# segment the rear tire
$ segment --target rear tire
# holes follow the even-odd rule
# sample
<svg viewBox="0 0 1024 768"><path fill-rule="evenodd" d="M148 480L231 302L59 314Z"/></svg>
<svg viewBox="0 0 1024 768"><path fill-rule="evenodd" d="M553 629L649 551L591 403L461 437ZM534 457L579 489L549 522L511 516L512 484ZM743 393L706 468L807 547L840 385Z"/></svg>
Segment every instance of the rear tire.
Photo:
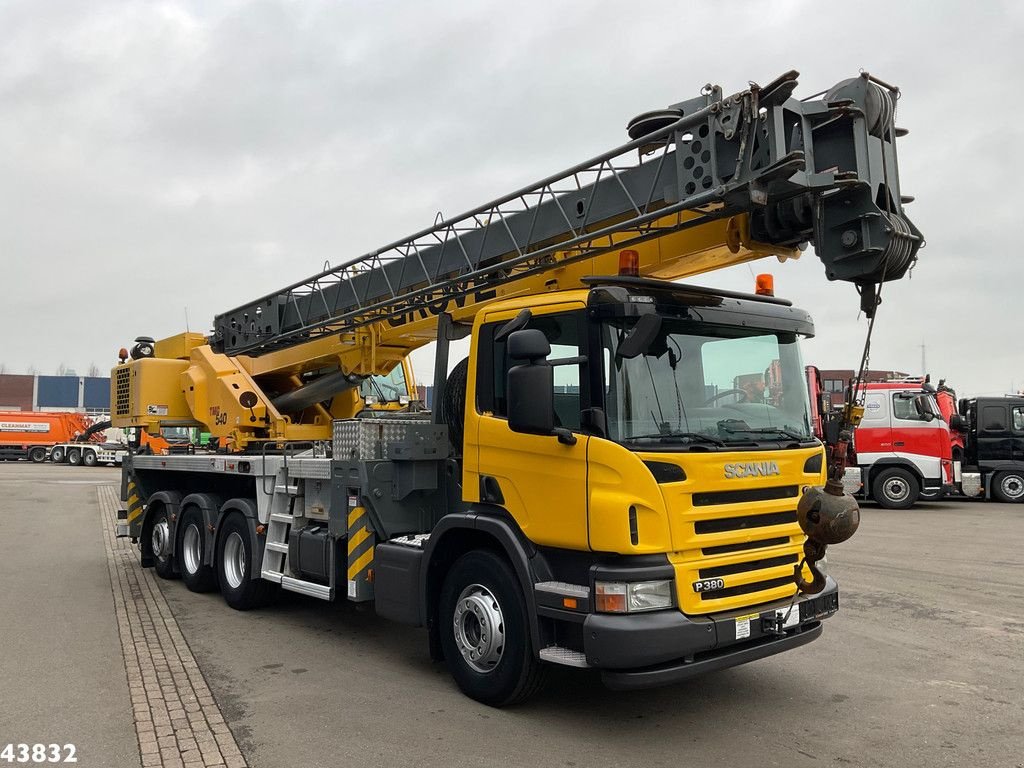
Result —
<svg viewBox="0 0 1024 768"><path fill-rule="evenodd" d="M170 580L177 577L174 567L174 557L170 550L171 544L170 521L166 506L161 504L155 512L149 529L150 547L154 562L154 569L161 578Z"/></svg>
<svg viewBox="0 0 1024 768"><path fill-rule="evenodd" d="M253 574L253 543L247 522L242 515L236 513L228 516L220 525L220 533L218 538L216 559L217 577L222 595L229 606L237 610L247 610L264 605L273 597L276 591L273 583L258 578L258 574Z"/></svg>
<svg viewBox="0 0 1024 768"><path fill-rule="evenodd" d="M872 482L872 494L875 501L885 509L909 509L917 500L920 493L920 485L916 477L908 470L898 467L893 467L882 470Z"/></svg>
<svg viewBox="0 0 1024 768"><path fill-rule="evenodd" d="M50 456L51 461L55 463L63 463L65 459L64 449L58 446L53 449Z"/></svg>
<svg viewBox="0 0 1024 768"><path fill-rule="evenodd" d="M83 452L82 463L87 467L93 467L97 465L97 456L95 452L91 450L87 450Z"/></svg>
<svg viewBox="0 0 1024 768"><path fill-rule="evenodd" d="M205 520L200 510L195 507L189 507L182 516L178 526L178 544L177 551L181 578L189 590L200 593L211 591L217 587L216 574L213 568L204 564L207 544Z"/></svg>
<svg viewBox="0 0 1024 768"><path fill-rule="evenodd" d="M68 463L74 466L78 466L81 462L82 458L81 451L78 449L72 449L68 451Z"/></svg>
<svg viewBox="0 0 1024 768"><path fill-rule="evenodd" d="M992 483L992 494L998 501L1006 503L1021 503L1024 499L1024 472L1012 470L998 472L994 477Z"/></svg>
<svg viewBox="0 0 1024 768"><path fill-rule="evenodd" d="M42 447L34 447L29 451L28 458L34 463L43 463L46 459L46 449Z"/></svg>
<svg viewBox="0 0 1024 768"><path fill-rule="evenodd" d="M440 597L439 620L441 644L448 667L459 688L468 696L484 704L499 707L520 703L539 691L546 680L547 667L536 658L531 640L525 599L515 575L507 561L492 552L478 550L469 552L457 560L446 576Z"/></svg>

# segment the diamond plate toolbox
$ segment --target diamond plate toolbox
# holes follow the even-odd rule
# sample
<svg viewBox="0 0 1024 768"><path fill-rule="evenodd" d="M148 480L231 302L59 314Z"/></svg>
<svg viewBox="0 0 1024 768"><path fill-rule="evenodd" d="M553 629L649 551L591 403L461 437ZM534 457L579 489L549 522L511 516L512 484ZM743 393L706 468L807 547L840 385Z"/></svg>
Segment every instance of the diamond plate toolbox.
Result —
<svg viewBox="0 0 1024 768"><path fill-rule="evenodd" d="M377 418L365 419L337 420L333 422L333 456L335 460L364 460L445 458L447 454L447 431L445 427L433 424L426 418Z"/></svg>

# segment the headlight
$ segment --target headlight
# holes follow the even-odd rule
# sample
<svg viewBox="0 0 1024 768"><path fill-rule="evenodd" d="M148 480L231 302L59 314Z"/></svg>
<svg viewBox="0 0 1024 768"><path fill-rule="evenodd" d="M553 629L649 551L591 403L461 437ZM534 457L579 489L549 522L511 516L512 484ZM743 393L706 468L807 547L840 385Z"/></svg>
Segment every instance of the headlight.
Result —
<svg viewBox="0 0 1024 768"><path fill-rule="evenodd" d="M595 607L598 612L613 613L639 612L671 608L673 604L671 580L639 582L595 582Z"/></svg>

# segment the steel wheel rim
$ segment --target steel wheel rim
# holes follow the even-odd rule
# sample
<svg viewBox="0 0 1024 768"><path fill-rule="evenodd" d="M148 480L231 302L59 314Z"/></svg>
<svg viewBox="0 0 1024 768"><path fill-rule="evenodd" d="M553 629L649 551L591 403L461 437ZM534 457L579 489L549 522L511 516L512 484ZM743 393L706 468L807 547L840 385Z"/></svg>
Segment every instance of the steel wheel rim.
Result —
<svg viewBox="0 0 1024 768"><path fill-rule="evenodd" d="M895 502L899 502L904 500L908 497L910 492L909 485L903 478L890 478L885 482L884 489L886 497Z"/></svg>
<svg viewBox="0 0 1024 768"><path fill-rule="evenodd" d="M183 545L182 558L185 567L189 574L194 574L199 571L202 555L201 536L198 528L196 524L192 523L186 527L183 537Z"/></svg>
<svg viewBox="0 0 1024 768"><path fill-rule="evenodd" d="M456 602L453 620L453 629L456 645L463 659L470 668L479 673L486 674L494 670L502 658L505 644L504 618L500 604L489 589L479 584L471 584L464 589Z"/></svg>
<svg viewBox="0 0 1024 768"><path fill-rule="evenodd" d="M1015 499L1021 498L1024 494L1024 478L1018 475L1008 475L1003 477L1000 483L1000 489L1008 498Z"/></svg>
<svg viewBox="0 0 1024 768"><path fill-rule="evenodd" d="M154 556L161 559L167 556L167 544L169 537L169 525L166 519L162 519L153 525L151 536L151 548Z"/></svg>
<svg viewBox="0 0 1024 768"><path fill-rule="evenodd" d="M245 548L241 536L236 532L231 532L226 540L224 550L224 568L225 576L231 588L236 589L240 587L244 580L246 568Z"/></svg>

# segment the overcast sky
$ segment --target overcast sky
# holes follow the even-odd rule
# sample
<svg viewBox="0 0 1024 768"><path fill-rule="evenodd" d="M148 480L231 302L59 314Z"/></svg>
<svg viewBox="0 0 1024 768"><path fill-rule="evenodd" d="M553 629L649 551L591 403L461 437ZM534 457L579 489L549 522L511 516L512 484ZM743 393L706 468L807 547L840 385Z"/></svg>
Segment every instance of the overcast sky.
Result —
<svg viewBox="0 0 1024 768"><path fill-rule="evenodd" d="M168 336L185 329L208 331L213 315L429 225L438 211L457 213L621 143L633 115L696 95L707 81L731 92L794 68L802 72L799 96L816 93L864 68L903 89L896 122L911 132L899 145L904 192L918 198L908 210L929 242L911 279L886 285L876 327L871 367L919 372L924 344L932 377L946 376L962 393L999 393L1024 386L1020 317L1024 298L1024 261L1018 224L1022 202L1022 83L1024 3L933 2L501 2L177 2L1 0L0 25L0 364L13 373L111 367L118 349L138 335ZM810 251L798 263L755 262L752 271L774 271L777 291L814 314L819 336L805 345L805 360L826 368L855 368L866 328L852 285L826 282L822 265ZM694 279L699 283L749 291L752 269L742 266ZM429 355L416 357L420 381L430 381Z"/></svg>

